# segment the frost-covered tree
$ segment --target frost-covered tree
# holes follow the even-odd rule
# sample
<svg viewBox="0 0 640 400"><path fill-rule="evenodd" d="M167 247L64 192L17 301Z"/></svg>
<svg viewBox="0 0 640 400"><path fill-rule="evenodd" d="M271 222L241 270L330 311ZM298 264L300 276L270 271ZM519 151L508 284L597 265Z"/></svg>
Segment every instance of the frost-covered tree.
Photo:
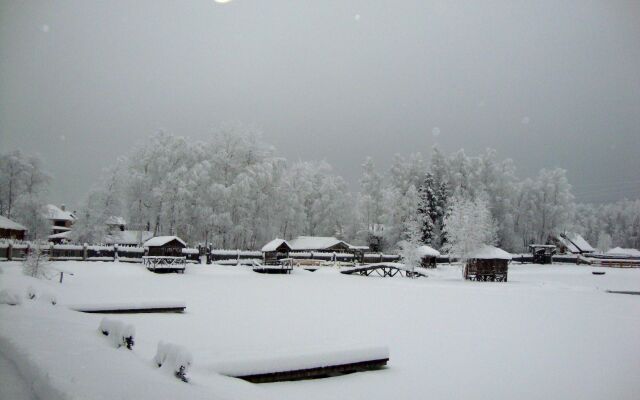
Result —
<svg viewBox="0 0 640 400"><path fill-rule="evenodd" d="M418 220L418 214L415 214L404 223L405 227L404 239L399 242L400 253L399 253L406 267L413 271L417 267L421 266L421 254L419 250L420 246L424 245L422 240L423 232L423 226L422 222Z"/></svg>
<svg viewBox="0 0 640 400"><path fill-rule="evenodd" d="M360 189L359 208L363 224L368 232L372 231L381 223L382 213L382 195L383 181L382 177L375 169L373 160L368 156L362 166L362 176L360 180Z"/></svg>
<svg viewBox="0 0 640 400"><path fill-rule="evenodd" d="M444 221L444 234L446 238L446 242L443 247L444 251L451 255L458 257L463 261L467 259L471 253L479 248L483 245L494 245L497 239L496 234L497 229L488 207L487 201L481 196L472 201L461 197L456 197L452 199L450 207Z"/></svg>
<svg viewBox="0 0 640 400"><path fill-rule="evenodd" d="M422 184L419 188L418 192L419 196L419 204L417 212L417 218L418 222L421 226L422 235L421 239L423 243L432 244L434 237L439 214L439 201L437 197L438 193L438 189L435 185L434 177L431 173L427 173Z"/></svg>
<svg viewBox="0 0 640 400"><path fill-rule="evenodd" d="M612 241L611 237L608 233L604 232L600 232L599 237L598 235L597 248L602 252L607 252L611 247Z"/></svg>
<svg viewBox="0 0 640 400"><path fill-rule="evenodd" d="M40 158L36 156L27 156L18 151L0 155L0 214L23 224L28 230L29 238L36 240L42 239L48 234L49 225L43 214L44 198L46 196L51 177L44 169Z"/></svg>

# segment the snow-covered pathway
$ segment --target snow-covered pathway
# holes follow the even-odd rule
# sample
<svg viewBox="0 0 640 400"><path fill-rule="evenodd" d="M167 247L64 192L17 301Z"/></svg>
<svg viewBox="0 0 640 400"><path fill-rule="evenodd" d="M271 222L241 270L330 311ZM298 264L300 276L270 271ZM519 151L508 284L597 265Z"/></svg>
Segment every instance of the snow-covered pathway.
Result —
<svg viewBox="0 0 640 400"><path fill-rule="evenodd" d="M36 400L35 396L31 390L30 386L23 378L18 371L16 365L0 351L0 400Z"/></svg>

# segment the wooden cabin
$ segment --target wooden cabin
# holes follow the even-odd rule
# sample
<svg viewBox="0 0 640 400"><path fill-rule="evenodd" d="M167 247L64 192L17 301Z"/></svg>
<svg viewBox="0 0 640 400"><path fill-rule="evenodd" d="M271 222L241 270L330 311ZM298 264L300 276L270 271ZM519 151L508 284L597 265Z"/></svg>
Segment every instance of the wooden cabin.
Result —
<svg viewBox="0 0 640 400"><path fill-rule="evenodd" d="M505 251L496 247L484 245L470 255L467 260L464 270L464 278L468 280L483 281L497 281L506 282L508 274L508 265L511 260L511 255Z"/></svg>
<svg viewBox="0 0 640 400"><path fill-rule="evenodd" d="M144 248L148 249L148 256L153 257L183 257L182 249L186 248L186 244L183 240L176 236L159 236L150 239L143 244Z"/></svg>
<svg viewBox="0 0 640 400"><path fill-rule="evenodd" d="M289 257L289 252L291 251L291 247L289 245L286 240L277 238L263 246L261 250L263 254L264 263L268 265L272 265L277 264L279 260L285 259Z"/></svg>
<svg viewBox="0 0 640 400"><path fill-rule="evenodd" d="M0 215L0 238L5 239L24 240L27 228L22 225L7 218Z"/></svg>
<svg viewBox="0 0 640 400"><path fill-rule="evenodd" d="M436 268L436 261L440 254L438 251L426 245L424 245L417 248L421 258L421 266L425 268Z"/></svg>

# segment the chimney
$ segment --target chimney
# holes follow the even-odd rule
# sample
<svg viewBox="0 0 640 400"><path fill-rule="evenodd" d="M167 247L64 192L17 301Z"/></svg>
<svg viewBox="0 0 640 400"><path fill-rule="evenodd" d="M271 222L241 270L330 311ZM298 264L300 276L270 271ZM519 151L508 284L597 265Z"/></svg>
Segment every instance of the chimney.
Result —
<svg viewBox="0 0 640 400"><path fill-rule="evenodd" d="M65 204L61 204L60 209L63 211L65 211L66 207Z"/></svg>

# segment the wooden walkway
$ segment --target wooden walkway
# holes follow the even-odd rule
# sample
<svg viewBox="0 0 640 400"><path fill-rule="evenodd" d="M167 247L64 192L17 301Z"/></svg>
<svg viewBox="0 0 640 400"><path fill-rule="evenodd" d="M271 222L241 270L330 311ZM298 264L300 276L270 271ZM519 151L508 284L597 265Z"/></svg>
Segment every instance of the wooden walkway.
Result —
<svg viewBox="0 0 640 400"><path fill-rule="evenodd" d="M341 271L342 274L353 275L371 276L371 275L383 277L393 277L397 276L413 278L416 277L427 277L428 275L418 269L412 270L400 267L398 265L383 263L379 263L377 264L372 264Z"/></svg>
<svg viewBox="0 0 640 400"><path fill-rule="evenodd" d="M149 271L157 273L184 273L186 264L186 257L179 257L157 256L143 256L143 264Z"/></svg>

